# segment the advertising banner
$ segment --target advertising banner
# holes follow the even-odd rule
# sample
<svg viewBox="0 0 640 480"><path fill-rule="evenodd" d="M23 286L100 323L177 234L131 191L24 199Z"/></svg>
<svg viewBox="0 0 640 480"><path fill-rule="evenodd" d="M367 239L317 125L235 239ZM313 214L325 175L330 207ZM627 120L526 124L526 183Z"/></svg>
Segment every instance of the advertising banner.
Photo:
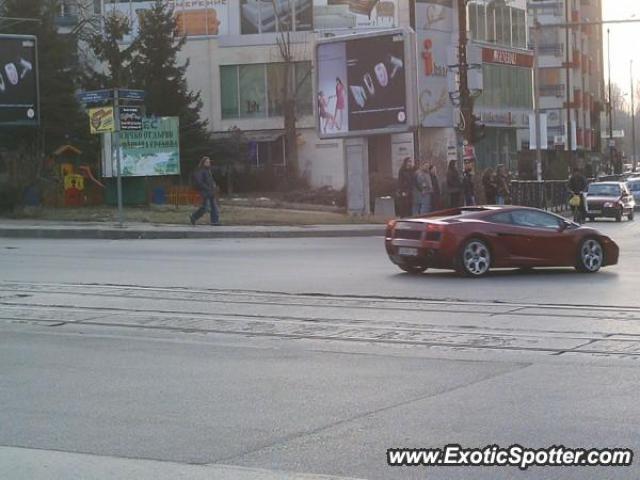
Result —
<svg viewBox="0 0 640 480"><path fill-rule="evenodd" d="M280 29L294 29L297 31L308 31L313 29L313 0L271 0L267 1L241 0L240 5L241 29L241 34L252 34L276 32ZM295 28L292 27L295 21ZM277 27L278 22L281 26Z"/></svg>
<svg viewBox="0 0 640 480"><path fill-rule="evenodd" d="M382 33L338 37L318 44L316 52L317 78L317 122L319 136L325 138L384 133L397 133L409 130L414 120L414 111L408 97L415 83L410 81L415 74L414 64L406 62L413 57L406 52L411 51L412 37L401 29Z"/></svg>
<svg viewBox="0 0 640 480"><path fill-rule="evenodd" d="M314 29L321 30L362 29L385 28L392 28L398 26L398 0L315 0L313 3Z"/></svg>
<svg viewBox="0 0 640 480"><path fill-rule="evenodd" d="M121 168L122 176L132 177L137 176L179 175L180 171L179 122L178 117L151 117L143 119L143 129L139 131L124 131L120 132L121 157ZM111 168L104 169L104 176L116 176L116 150L111 148L112 163Z"/></svg>
<svg viewBox="0 0 640 480"><path fill-rule="evenodd" d="M37 126L39 122L39 97L37 67L37 42L36 37L24 36L0 35L0 126L7 125L14 125Z"/></svg>
<svg viewBox="0 0 640 480"><path fill-rule="evenodd" d="M143 111L142 107L136 106L133 107L129 106L124 107L119 107L120 113L120 126L121 130L142 130L143 126Z"/></svg>
<svg viewBox="0 0 640 480"><path fill-rule="evenodd" d="M453 125L453 108L449 96L449 86L448 49L452 42L454 19L453 0L416 0L416 22L418 41L418 53L421 64L418 69L419 87L419 119L422 127L449 127Z"/></svg>
<svg viewBox="0 0 640 480"><path fill-rule="evenodd" d="M88 112L90 123L90 133L95 135L96 134L110 133L115 131L115 126L114 107L101 107L99 108L93 108L88 110Z"/></svg>
<svg viewBox="0 0 640 480"><path fill-rule="evenodd" d="M228 33L228 5L231 0L163 0L167 5L173 9L177 22L178 34L188 36L216 36ZM118 0L112 3L105 4L105 15L115 13L128 18L131 31L123 40L123 43L128 44L138 35L140 15L154 6L155 1L149 0L144 1L124 0Z"/></svg>

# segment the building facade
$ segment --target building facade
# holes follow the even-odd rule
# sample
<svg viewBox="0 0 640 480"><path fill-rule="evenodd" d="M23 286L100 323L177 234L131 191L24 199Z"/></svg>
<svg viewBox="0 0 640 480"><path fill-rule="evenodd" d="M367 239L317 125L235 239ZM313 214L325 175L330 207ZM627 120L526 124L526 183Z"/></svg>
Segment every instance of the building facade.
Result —
<svg viewBox="0 0 640 480"><path fill-rule="evenodd" d="M517 168L517 153L528 146L528 120L533 107L533 56L527 42L527 12L525 0L502 1L472 0L467 3L467 15L469 86L475 99L474 112L484 126L485 138L475 144L477 168L482 169L502 164L513 171ZM423 70L419 73L421 125L420 132L420 152L425 159L435 162L441 171L446 167L447 160L453 159L460 146L460 139L456 129L460 123L460 113L457 107L457 47L459 39L458 16L458 1L424 0L416 2L416 17L415 28L418 34L419 53L424 61Z"/></svg>
<svg viewBox="0 0 640 480"><path fill-rule="evenodd" d="M585 25L575 28L547 27L551 24L590 22L602 21L602 0L529 0L529 6L531 35L535 34L533 27L536 19L542 26L539 39L540 69L541 112L547 115L547 126L548 148L579 151L586 155L590 152L600 152L602 148L600 137L600 114L603 110L604 99L603 37L601 25Z"/></svg>

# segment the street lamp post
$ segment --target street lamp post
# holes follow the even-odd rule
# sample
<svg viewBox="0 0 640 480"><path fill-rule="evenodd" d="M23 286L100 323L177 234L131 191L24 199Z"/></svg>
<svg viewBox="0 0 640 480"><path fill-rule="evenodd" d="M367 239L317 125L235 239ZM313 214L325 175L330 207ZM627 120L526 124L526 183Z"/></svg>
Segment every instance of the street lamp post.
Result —
<svg viewBox="0 0 640 480"><path fill-rule="evenodd" d="M631 111L632 133L632 150L633 162L632 160L633 168L633 172L635 172L637 168L636 143L635 113L634 92L633 62L634 60L630 60L630 69L631 91L630 93L631 97Z"/></svg>
<svg viewBox="0 0 640 480"><path fill-rule="evenodd" d="M608 71L608 100L609 142L609 168L613 167L613 159L614 147L613 134L612 101L611 69L610 42L610 30L608 27L607 32L607 49Z"/></svg>

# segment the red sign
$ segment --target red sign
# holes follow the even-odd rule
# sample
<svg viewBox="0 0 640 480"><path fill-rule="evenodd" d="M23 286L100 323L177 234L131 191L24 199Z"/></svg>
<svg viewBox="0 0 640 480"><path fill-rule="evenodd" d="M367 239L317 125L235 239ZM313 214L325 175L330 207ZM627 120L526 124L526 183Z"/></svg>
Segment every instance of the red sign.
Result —
<svg viewBox="0 0 640 480"><path fill-rule="evenodd" d="M507 50L488 48L483 48L483 63L491 63L516 66L523 67L532 68L534 63L533 56L528 54Z"/></svg>

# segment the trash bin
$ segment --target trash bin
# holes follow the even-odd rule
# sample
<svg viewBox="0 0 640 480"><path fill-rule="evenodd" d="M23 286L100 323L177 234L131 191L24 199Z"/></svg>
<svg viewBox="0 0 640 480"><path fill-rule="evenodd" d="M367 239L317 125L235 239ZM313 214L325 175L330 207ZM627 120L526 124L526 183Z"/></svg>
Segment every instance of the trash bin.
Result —
<svg viewBox="0 0 640 480"><path fill-rule="evenodd" d="M389 196L379 197L375 198L374 211L374 215L379 217L392 218L396 217L395 208L395 203L393 198Z"/></svg>

